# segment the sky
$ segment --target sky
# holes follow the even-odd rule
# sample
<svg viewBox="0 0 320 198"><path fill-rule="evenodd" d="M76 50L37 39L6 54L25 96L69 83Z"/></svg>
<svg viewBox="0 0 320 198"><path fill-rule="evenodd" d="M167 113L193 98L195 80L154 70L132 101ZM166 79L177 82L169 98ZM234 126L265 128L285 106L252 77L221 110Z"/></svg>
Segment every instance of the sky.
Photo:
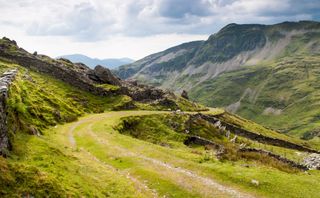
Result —
<svg viewBox="0 0 320 198"><path fill-rule="evenodd" d="M31 52L35 51L54 57L61 55L81 53L96 58L115 58L128 57L136 60L151 54L185 42L197 40L204 40L227 24L232 23L237 23L241 24L248 23L273 24L285 21L314 20L320 21L320 0L9 0L0 0L0 36L16 40L19 46Z"/></svg>

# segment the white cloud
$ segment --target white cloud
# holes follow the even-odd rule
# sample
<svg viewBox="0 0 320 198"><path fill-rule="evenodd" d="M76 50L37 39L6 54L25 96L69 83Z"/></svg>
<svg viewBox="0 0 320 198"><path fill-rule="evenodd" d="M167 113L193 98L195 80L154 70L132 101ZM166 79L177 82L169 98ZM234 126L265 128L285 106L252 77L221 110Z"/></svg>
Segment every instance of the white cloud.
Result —
<svg viewBox="0 0 320 198"><path fill-rule="evenodd" d="M169 47L175 44L199 38L204 38L229 23L273 23L290 20L314 19L319 16L319 0L195 0L107 0L18 0L12 1L0 0L0 22L1 34L16 40L25 48L41 51L53 56L62 54L79 52L89 55L100 57L116 57L125 56L136 58L147 55L151 52ZM63 42L63 49L59 48Z"/></svg>

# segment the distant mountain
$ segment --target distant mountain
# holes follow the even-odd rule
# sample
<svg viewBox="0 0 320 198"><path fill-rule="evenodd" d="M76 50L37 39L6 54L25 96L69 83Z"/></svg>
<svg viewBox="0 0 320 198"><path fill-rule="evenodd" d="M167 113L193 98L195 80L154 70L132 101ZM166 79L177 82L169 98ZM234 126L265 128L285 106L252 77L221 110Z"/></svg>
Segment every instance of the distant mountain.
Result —
<svg viewBox="0 0 320 198"><path fill-rule="evenodd" d="M205 41L186 43L146 57L131 64L119 67L115 72L122 79L134 79L138 81L179 92L187 89L190 98L208 106L223 107L232 112L281 131L306 138L320 136L320 102L320 89L318 85L320 81L320 23L315 21L302 21L298 22L285 22L273 25L247 24L229 24L216 33L212 35Z"/></svg>
<svg viewBox="0 0 320 198"><path fill-rule="evenodd" d="M113 69L119 66L131 63L135 61L129 58L111 59L101 59L93 58L80 54L72 54L70 55L63 55L56 58L64 58L68 59L74 63L80 62L85 64L90 67L93 68L97 65L99 65L104 66L108 68Z"/></svg>

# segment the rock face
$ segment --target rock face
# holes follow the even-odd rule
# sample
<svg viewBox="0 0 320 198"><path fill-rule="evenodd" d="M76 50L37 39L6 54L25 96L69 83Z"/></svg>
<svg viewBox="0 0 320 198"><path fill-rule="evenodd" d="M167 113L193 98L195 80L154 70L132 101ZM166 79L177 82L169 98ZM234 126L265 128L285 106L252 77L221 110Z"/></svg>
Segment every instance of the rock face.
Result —
<svg viewBox="0 0 320 198"><path fill-rule="evenodd" d="M11 70L9 71L4 73L0 78L0 155L4 155L5 156L7 152L10 148L11 147L8 136L7 119L7 111L6 100L8 96L8 92L10 84L11 84L14 79L17 72L17 70Z"/></svg>
<svg viewBox="0 0 320 198"><path fill-rule="evenodd" d="M106 83L119 86L121 85L121 83L120 79L116 77L112 74L110 70L102 66L99 65L95 67L94 70L90 70L88 73L89 78L95 81L97 81L101 83Z"/></svg>

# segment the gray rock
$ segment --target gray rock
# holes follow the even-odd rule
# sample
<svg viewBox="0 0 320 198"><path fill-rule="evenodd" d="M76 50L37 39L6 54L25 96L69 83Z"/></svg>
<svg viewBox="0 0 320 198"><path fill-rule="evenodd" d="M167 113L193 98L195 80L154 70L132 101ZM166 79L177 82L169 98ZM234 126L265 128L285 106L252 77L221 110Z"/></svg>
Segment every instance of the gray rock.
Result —
<svg viewBox="0 0 320 198"><path fill-rule="evenodd" d="M94 70L89 73L89 78L94 79L92 80L100 81L102 83L106 83L114 85L118 85L119 86L121 85L121 81L117 77L112 74L110 70L102 66L99 65L95 67Z"/></svg>
<svg viewBox="0 0 320 198"><path fill-rule="evenodd" d="M320 154L313 153L311 154L305 158L304 157L303 164L306 166L310 169L315 169L320 170Z"/></svg>
<svg viewBox="0 0 320 198"><path fill-rule="evenodd" d="M186 90L183 90L181 94L181 97L187 99L189 99L188 94Z"/></svg>

